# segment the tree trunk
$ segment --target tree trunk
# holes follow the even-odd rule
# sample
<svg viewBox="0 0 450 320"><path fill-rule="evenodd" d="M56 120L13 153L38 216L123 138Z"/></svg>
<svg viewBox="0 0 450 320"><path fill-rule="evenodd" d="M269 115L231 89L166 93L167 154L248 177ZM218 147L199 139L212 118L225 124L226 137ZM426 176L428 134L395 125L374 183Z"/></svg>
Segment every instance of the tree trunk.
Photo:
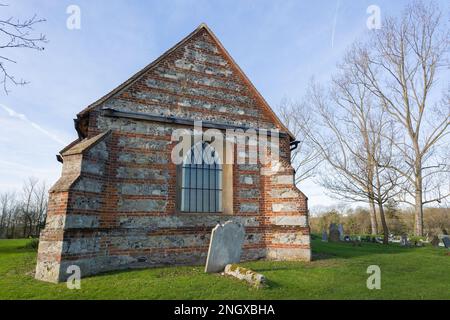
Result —
<svg viewBox="0 0 450 320"><path fill-rule="evenodd" d="M376 215L376 208L375 203L373 199L369 199L370 206L371 208L370 212L371 230L372 235L374 235L378 234L378 225Z"/></svg>
<svg viewBox="0 0 450 320"><path fill-rule="evenodd" d="M6 237L6 229L4 225L4 224L6 221L5 217L6 215L7 214L3 213L0 220L0 238L1 238L5 235Z"/></svg>
<svg viewBox="0 0 450 320"><path fill-rule="evenodd" d="M24 223L22 235L22 238L26 238L27 225L27 221L25 219Z"/></svg>
<svg viewBox="0 0 450 320"><path fill-rule="evenodd" d="M389 232L385 217L383 205L381 201L378 204L380 217L382 225L384 237L383 235L383 244L388 245L389 233Z"/></svg>
<svg viewBox="0 0 450 320"><path fill-rule="evenodd" d="M415 187L415 226L414 231L416 236L423 236L423 205L422 182L422 174L420 166L419 168L416 168Z"/></svg>

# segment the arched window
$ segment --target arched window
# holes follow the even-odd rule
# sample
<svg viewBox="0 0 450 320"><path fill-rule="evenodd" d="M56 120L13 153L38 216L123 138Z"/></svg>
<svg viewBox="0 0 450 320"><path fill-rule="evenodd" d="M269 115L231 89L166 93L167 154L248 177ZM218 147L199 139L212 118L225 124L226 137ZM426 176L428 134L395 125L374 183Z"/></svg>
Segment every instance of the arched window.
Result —
<svg viewBox="0 0 450 320"><path fill-rule="evenodd" d="M193 146L184 159L181 170L181 211L186 212L222 212L222 166L219 157L213 148L207 143L202 142Z"/></svg>

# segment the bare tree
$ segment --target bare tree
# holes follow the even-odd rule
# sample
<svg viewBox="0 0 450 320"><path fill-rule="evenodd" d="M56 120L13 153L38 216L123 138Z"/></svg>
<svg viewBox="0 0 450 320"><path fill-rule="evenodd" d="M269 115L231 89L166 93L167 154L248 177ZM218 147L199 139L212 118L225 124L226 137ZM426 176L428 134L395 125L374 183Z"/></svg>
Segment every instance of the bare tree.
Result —
<svg viewBox="0 0 450 320"><path fill-rule="evenodd" d="M33 235L38 236L42 227L45 223L46 214L48 206L48 189L45 181L36 186L34 190L33 196L34 200L34 213L35 211L33 222L34 228Z"/></svg>
<svg viewBox="0 0 450 320"><path fill-rule="evenodd" d="M7 71L7 63L17 63L17 61L6 55L12 51L7 49L24 48L31 49L40 51L44 50L43 43L47 42L45 35L40 34L35 36L32 32L35 25L44 22L46 19L41 19L34 15L33 17L23 20L16 19L12 17L6 18L0 18L0 50L1 48L0 57L0 84L2 84L5 92L8 93L8 83L11 83L15 85L25 85L27 82L23 80L18 80L11 74ZM4 4L0 4L0 10L7 6Z"/></svg>
<svg viewBox="0 0 450 320"><path fill-rule="evenodd" d="M279 110L280 117L284 123L298 140L296 147L291 153L291 159L295 172L295 180L296 184L300 183L314 176L319 165L322 159L320 154L308 141L302 134L301 129L302 126L308 126L312 119L309 113L305 110L304 105L300 102L294 102L283 99L280 105Z"/></svg>
<svg viewBox="0 0 450 320"><path fill-rule="evenodd" d="M20 222L19 216L20 216L18 203L16 195L14 192L5 192L0 195L1 216L1 220L0 237L3 238L13 238L15 234L16 227Z"/></svg>
<svg viewBox="0 0 450 320"><path fill-rule="evenodd" d="M367 43L355 45L348 60L358 69L358 82L364 83L365 87L378 98L383 108L395 122L397 133L392 145L403 160L400 166L391 166L407 180L405 191L414 201L415 213L415 235L423 235L423 204L440 201L449 196L448 192L442 193L435 193L437 185L427 190L429 195L434 194L434 197L426 197L424 187L424 179L428 178L431 182L448 167L448 158L443 164L431 161L437 158L431 156L433 152L439 153L437 149L449 133L450 113L449 93L448 88L441 103L437 104L438 99L431 100L442 90L438 83L439 76L444 75L448 66L448 52L450 40L450 32L442 20L440 8L433 3L415 2L408 6L400 19L387 18L382 29L375 32Z"/></svg>
<svg viewBox="0 0 450 320"><path fill-rule="evenodd" d="M387 168L393 163L392 150L389 146L391 140L387 140L384 136L393 136L391 122L386 122L384 114L374 107L374 97L361 82L354 81L357 70L352 64L344 62L340 67L340 73L332 81L331 88L327 90L314 83L311 84L306 100L309 106L307 113L313 117L312 122L300 124L302 133L321 155L325 162L319 181L333 196L337 196L349 201L361 201L369 203L372 233L377 235L378 229L376 214L378 209L382 224L385 244L388 239L388 228L384 215L383 205L391 197L396 196L399 176Z"/></svg>
<svg viewBox="0 0 450 320"><path fill-rule="evenodd" d="M384 235L383 243L388 245L388 229L384 207L390 201L394 201L402 191L400 187L404 184L404 180L398 172L389 168L396 165L396 159L393 152L393 143L395 135L394 127L391 121L386 121L385 113L381 110L374 117L369 119L369 143L372 148L372 152L368 155L372 158L373 164L373 176L374 202L377 204Z"/></svg>
<svg viewBox="0 0 450 320"><path fill-rule="evenodd" d="M23 185L22 194L23 200L22 198L21 213L23 221L23 236L24 238L31 235L33 223L35 220L35 214L36 214L34 206L33 200L38 183L38 179L30 177Z"/></svg>
<svg viewBox="0 0 450 320"><path fill-rule="evenodd" d="M13 209L15 205L15 193L6 192L1 194L0 195L0 215L1 213L0 220L0 238L6 238L8 235L8 231L11 225L12 216L13 212Z"/></svg>
<svg viewBox="0 0 450 320"><path fill-rule="evenodd" d="M38 236L41 228L45 222L48 203L48 189L46 183L38 181L36 178L28 178L24 183L20 195L13 192L0 193L0 238L10 238L21 237Z"/></svg>

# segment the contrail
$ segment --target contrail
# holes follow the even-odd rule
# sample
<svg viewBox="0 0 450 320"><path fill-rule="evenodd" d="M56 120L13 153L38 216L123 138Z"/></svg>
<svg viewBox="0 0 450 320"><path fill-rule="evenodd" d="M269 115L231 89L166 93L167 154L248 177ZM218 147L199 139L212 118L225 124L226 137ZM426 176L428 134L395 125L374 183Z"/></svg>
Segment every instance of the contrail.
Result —
<svg viewBox="0 0 450 320"><path fill-rule="evenodd" d="M340 7L340 5L341 1L339 0L336 1L336 6L334 18L332 30L331 45L332 48L334 48L334 43L335 33L337 22L338 14Z"/></svg>
<svg viewBox="0 0 450 320"><path fill-rule="evenodd" d="M2 104L0 104L0 108L1 106L8 114L11 117L19 119L27 123L37 130L39 131L54 141L62 145L66 145L67 143L43 128L41 126L34 122L30 120L23 114L18 113L12 109Z"/></svg>

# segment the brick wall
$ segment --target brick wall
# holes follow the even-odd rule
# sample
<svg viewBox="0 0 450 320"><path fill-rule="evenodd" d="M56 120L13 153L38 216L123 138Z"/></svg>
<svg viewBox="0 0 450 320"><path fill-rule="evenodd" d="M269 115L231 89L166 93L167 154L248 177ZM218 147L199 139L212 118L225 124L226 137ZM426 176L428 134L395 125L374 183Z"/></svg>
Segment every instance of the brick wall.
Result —
<svg viewBox="0 0 450 320"><path fill-rule="evenodd" d="M64 164L61 178L51 190L47 224L41 235L36 276L38 279L56 282L67 278L66 269L71 264L80 265L83 275L125 268L186 264L205 264L211 229L219 222L223 223L229 220L239 221L245 226L246 234L242 259L247 260L266 258L280 260L310 260L310 243L307 216L307 198L294 186L294 173L290 163L289 136L285 133L280 140L280 171L266 175L275 164L233 164L233 209L231 215L203 213L181 213L176 211L176 167L171 160L171 152L176 142L171 141L172 132L183 125L127 117L113 116L104 109L137 114L206 121L220 125L243 126L262 129L283 129L209 30L202 26L133 81L85 112L83 116L89 118L87 137L62 153Z"/></svg>

